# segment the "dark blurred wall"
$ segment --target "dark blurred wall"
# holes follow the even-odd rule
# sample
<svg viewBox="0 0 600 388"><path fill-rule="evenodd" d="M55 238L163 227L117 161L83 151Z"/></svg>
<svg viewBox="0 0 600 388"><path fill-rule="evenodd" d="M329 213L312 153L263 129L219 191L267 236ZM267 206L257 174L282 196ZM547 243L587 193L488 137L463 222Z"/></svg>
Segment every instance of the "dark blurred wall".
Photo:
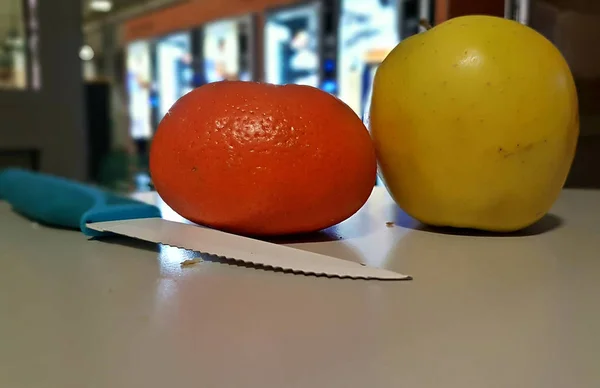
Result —
<svg viewBox="0 0 600 388"><path fill-rule="evenodd" d="M450 0L448 10L450 18L473 14L503 16L504 14L504 0Z"/></svg>
<svg viewBox="0 0 600 388"><path fill-rule="evenodd" d="M41 78L42 86L40 90L14 91L0 90L0 150L26 150L35 149L40 151L40 170L76 179L87 179L86 152L86 133L84 125L84 101L81 62L78 55L82 42L81 13L81 0L60 0L60 7L57 1L38 1L39 39L39 54L41 62Z"/></svg>
<svg viewBox="0 0 600 388"><path fill-rule="evenodd" d="M505 0L433 0L435 7L435 24L439 24L449 19L462 16L475 14L486 15L490 15L504 17Z"/></svg>

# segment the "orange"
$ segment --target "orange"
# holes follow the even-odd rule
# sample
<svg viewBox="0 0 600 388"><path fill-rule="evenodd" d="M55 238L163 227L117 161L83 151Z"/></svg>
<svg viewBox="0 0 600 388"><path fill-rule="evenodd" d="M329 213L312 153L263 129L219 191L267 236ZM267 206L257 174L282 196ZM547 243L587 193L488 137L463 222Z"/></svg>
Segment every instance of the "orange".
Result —
<svg viewBox="0 0 600 388"><path fill-rule="evenodd" d="M372 191L376 177L376 161L374 149L367 129L349 107L331 95L313 87L295 85L277 86L268 84L234 81L224 81L203 86L185 95L174 104L159 126L151 146L150 167L153 182L161 198L175 211L192 222L235 233L260 236L292 234L321 230L345 220L362 207Z"/></svg>

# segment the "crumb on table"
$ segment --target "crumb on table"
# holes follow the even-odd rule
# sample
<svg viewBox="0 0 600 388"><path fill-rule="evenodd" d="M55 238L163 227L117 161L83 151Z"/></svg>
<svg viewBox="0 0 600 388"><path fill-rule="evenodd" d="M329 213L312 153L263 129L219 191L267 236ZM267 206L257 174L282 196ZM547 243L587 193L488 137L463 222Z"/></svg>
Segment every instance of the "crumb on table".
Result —
<svg viewBox="0 0 600 388"><path fill-rule="evenodd" d="M386 221L386 225L389 229L390 228L394 227L395 223L390 221L388 221L387 223Z"/></svg>
<svg viewBox="0 0 600 388"><path fill-rule="evenodd" d="M182 262L180 264L181 267L188 267L202 262L204 261L200 258L196 258L194 259L189 259Z"/></svg>

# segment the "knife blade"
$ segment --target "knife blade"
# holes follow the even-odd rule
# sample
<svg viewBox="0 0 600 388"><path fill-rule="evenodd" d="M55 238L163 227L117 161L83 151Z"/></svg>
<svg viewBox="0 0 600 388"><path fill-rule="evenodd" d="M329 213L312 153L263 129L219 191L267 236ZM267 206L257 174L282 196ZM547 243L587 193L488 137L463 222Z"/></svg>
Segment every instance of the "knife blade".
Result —
<svg viewBox="0 0 600 388"><path fill-rule="evenodd" d="M407 280L408 276L383 269L367 267L358 263L259 240L236 235L203 227L155 218L105 222L87 224L88 228L101 232L109 232L143 240L210 254L240 262L272 269L276 269L309 275L319 275L354 278L389 280Z"/></svg>
<svg viewBox="0 0 600 388"><path fill-rule="evenodd" d="M358 263L251 238L241 236L200 226L165 220L160 217L160 212L157 207L101 190L101 189L62 178L18 169L9 169L0 173L0 197L10 203L15 211L46 224L81 230L87 236L100 238L113 234L121 235L150 242L168 245L224 258L268 269L279 269L296 274L314 275L358 279L399 280L408 280L412 277L384 269L369 267Z"/></svg>

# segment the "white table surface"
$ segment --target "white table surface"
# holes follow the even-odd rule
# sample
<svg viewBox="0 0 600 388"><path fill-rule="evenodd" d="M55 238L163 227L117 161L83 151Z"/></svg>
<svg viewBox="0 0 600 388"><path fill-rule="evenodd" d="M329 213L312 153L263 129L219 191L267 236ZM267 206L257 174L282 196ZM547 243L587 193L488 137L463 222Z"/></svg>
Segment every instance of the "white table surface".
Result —
<svg viewBox="0 0 600 388"><path fill-rule="evenodd" d="M322 242L294 244L300 248L356 260L414 275L413 282L386 282L318 278L265 271L210 261L182 269L179 264L194 253L116 238L105 241L89 241L80 232L41 227L11 212L7 203L0 203L0 388L71 388L247 387L266 388L294 387L595 388L600 387L600 191L564 191L548 218L523 234L506 237L460 235L428 230L399 211L382 189L376 189L368 204L357 215L339 227L311 238ZM155 194L145 194L144 200L155 201ZM396 221L396 227L387 228L386 221ZM178 217L165 209L166 218Z"/></svg>

